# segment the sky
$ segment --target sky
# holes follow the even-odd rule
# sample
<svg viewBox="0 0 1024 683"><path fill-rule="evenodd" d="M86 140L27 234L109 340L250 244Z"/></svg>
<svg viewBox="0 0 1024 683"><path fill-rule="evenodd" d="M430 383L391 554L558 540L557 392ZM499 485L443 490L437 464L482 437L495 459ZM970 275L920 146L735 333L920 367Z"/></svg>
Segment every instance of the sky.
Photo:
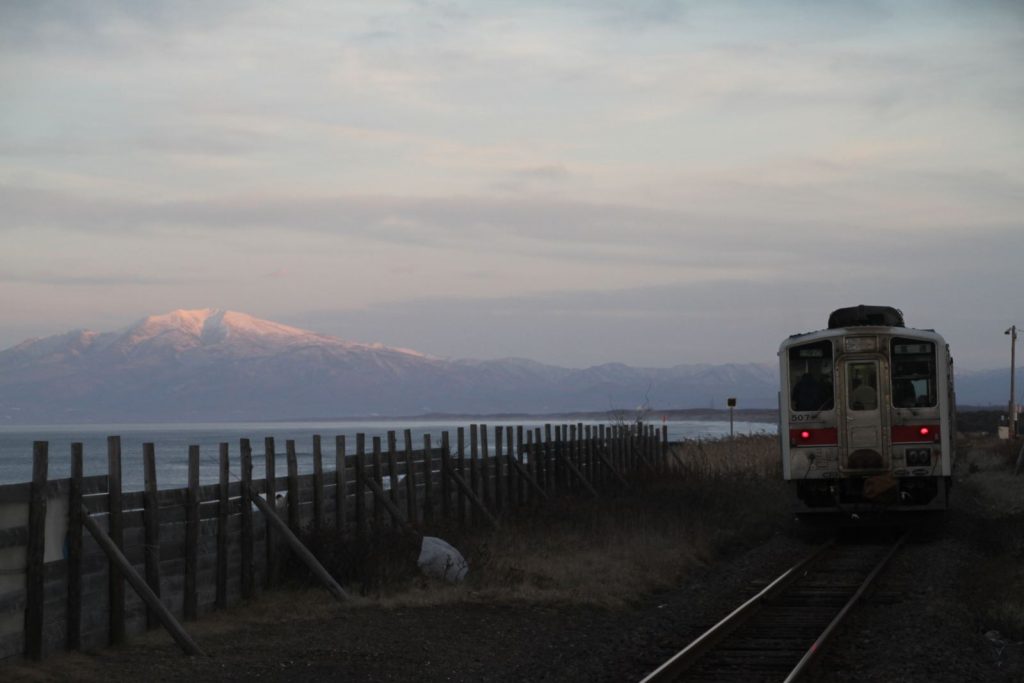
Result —
<svg viewBox="0 0 1024 683"><path fill-rule="evenodd" d="M831 0L478 2L175 2L7 0L0 9L0 347L81 327L106 332L178 308L225 308L358 341L377 341L445 357L522 357L573 367L609 362L658 367L686 363L774 362L779 342L789 334L823 328L832 309L862 303L897 306L911 325L943 333L962 369L995 368L1009 364L1007 327L1024 321L1024 5L1002 0L840 2Z"/></svg>

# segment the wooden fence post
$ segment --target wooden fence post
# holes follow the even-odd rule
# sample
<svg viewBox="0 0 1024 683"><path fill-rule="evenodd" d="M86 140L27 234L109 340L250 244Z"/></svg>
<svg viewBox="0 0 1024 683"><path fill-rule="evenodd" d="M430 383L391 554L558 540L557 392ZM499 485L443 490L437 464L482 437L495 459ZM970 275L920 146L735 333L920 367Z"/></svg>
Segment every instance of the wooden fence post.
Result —
<svg viewBox="0 0 1024 683"><path fill-rule="evenodd" d="M440 480L441 490L441 506L442 518L446 521L450 520L451 516L451 487L448 478L444 475L450 468L450 463L451 457L450 450L449 435L448 431L442 431L441 438L441 476Z"/></svg>
<svg viewBox="0 0 1024 683"><path fill-rule="evenodd" d="M424 475L424 496L423 517L424 523L429 524L433 522L434 514L432 460L432 452L431 437L429 433L425 433L423 437L423 447L424 459L423 463Z"/></svg>
<svg viewBox="0 0 1024 683"><path fill-rule="evenodd" d="M566 462L576 465L578 457L578 441L577 426L571 423L568 428L566 455ZM579 484L568 476L569 472L566 472L567 487L571 492L578 488Z"/></svg>
<svg viewBox="0 0 1024 683"><path fill-rule="evenodd" d="M515 432L515 451L509 450L509 472L512 472L512 460L516 461L522 466L522 425L516 425ZM523 496L522 477L515 477L515 483L512 482L513 477L509 476L509 500L511 500L514 492L516 505L521 508L523 503ZM512 444L512 426L509 424L508 433L508 442Z"/></svg>
<svg viewBox="0 0 1024 683"><path fill-rule="evenodd" d="M554 425L554 441L552 445L552 453L553 467L555 472L554 483L554 491L556 495L561 492L560 489L564 489L565 482L564 477L564 467L561 462L563 439L562 425Z"/></svg>
<svg viewBox="0 0 1024 683"><path fill-rule="evenodd" d="M155 443L143 443L144 487L143 506L145 549L144 549L146 582L157 597L161 596L160 577L160 514L157 494L158 488L155 458ZM147 628L152 629L160 626L159 616L155 610L147 609Z"/></svg>
<svg viewBox="0 0 1024 683"><path fill-rule="evenodd" d="M594 476L594 471L592 457L592 426L588 424L585 427L585 434L583 444L583 452L582 457L584 464L584 469L590 482L596 487L597 483Z"/></svg>
<svg viewBox="0 0 1024 683"><path fill-rule="evenodd" d="M355 480L355 503L356 533L360 540L364 539L366 534L365 484L365 433L356 433Z"/></svg>
<svg viewBox="0 0 1024 683"><path fill-rule="evenodd" d="M346 522L347 494L346 467L346 437L342 435L335 435L336 469L335 474L336 484L335 519L337 532L342 536L345 532Z"/></svg>
<svg viewBox="0 0 1024 683"><path fill-rule="evenodd" d="M241 482L240 486L241 504L241 557L240 578L242 598L248 600L254 596L255 587L254 566L254 542L252 504L252 454L250 440L243 437L240 441L240 472Z"/></svg>
<svg viewBox="0 0 1024 683"><path fill-rule="evenodd" d="M547 484L548 474L545 450L543 446L541 435L541 428L538 427L534 429L533 451L531 454L531 459L536 461L538 473L538 482L542 488L547 492L548 488Z"/></svg>
<svg viewBox="0 0 1024 683"><path fill-rule="evenodd" d="M372 479L383 491L383 483L381 441L380 436L374 436L372 439L373 474ZM374 533L378 533L382 522L382 505L378 499L374 497L373 515Z"/></svg>
<svg viewBox="0 0 1024 683"><path fill-rule="evenodd" d="M227 595L228 571L228 524L230 496L229 491L229 444L222 441L219 445L219 492L217 527L216 604L217 609L226 609L228 604Z"/></svg>
<svg viewBox="0 0 1024 683"><path fill-rule="evenodd" d="M318 543L323 529L323 518L324 512L323 508L324 484L323 461L321 447L321 437L318 433L312 436L313 460L313 530Z"/></svg>
<svg viewBox="0 0 1024 683"><path fill-rule="evenodd" d="M507 496L506 498L509 508L522 505L521 496L515 495L521 486L520 477L512 477L513 468L512 461L518 457L517 451L513 445L513 425L506 425L506 448Z"/></svg>
<svg viewBox="0 0 1024 683"><path fill-rule="evenodd" d="M534 430L526 430L526 442L525 446L527 454L527 468L541 487L543 489L541 481L541 473L537 465L536 451L534 443ZM530 501L533 502L535 495L532 491L528 493Z"/></svg>
<svg viewBox="0 0 1024 683"><path fill-rule="evenodd" d="M661 430L661 440L662 458L667 461L667 455L669 451L668 444L668 428L667 424L663 423Z"/></svg>
<svg viewBox="0 0 1024 683"><path fill-rule="evenodd" d="M466 480L465 453L465 432L464 427L457 427L457 463L459 476ZM464 491L459 486L457 493L458 521L463 527L466 523L466 503Z"/></svg>
<svg viewBox="0 0 1024 683"><path fill-rule="evenodd" d="M186 522L184 600L184 615L186 620L195 620L198 616L197 575L198 565L198 548L200 524L199 515L199 468L200 450L198 445L190 445L188 449L188 481L186 511Z"/></svg>
<svg viewBox="0 0 1024 683"><path fill-rule="evenodd" d="M387 433L387 452L389 483L389 496L392 503L398 504L398 484L396 432L390 429Z"/></svg>
<svg viewBox="0 0 1024 683"><path fill-rule="evenodd" d="M82 511L83 443L74 441L71 445L71 465L69 493L68 526L68 563L67 646L69 650L78 650L81 645L81 603L82 519Z"/></svg>
<svg viewBox="0 0 1024 683"><path fill-rule="evenodd" d="M491 461L489 456L488 439L488 430L486 424L479 424L480 452L481 456L479 469L482 495L484 503L488 510L494 511L490 472L491 468Z"/></svg>
<svg viewBox="0 0 1024 683"><path fill-rule="evenodd" d="M504 489L504 483L502 475L503 461L503 429L500 425L495 427L494 469L495 473L494 482L494 496L495 510L499 513L503 510Z"/></svg>
<svg viewBox="0 0 1024 683"><path fill-rule="evenodd" d="M297 454L294 440L286 440L287 491L288 526L292 533L298 535L301 530L299 499Z"/></svg>
<svg viewBox="0 0 1024 683"><path fill-rule="evenodd" d="M45 523L47 503L46 493L48 470L48 441L34 441L33 446L33 472L29 498L28 515L28 534L26 556L25 656L33 660L42 660L43 648L45 558Z"/></svg>
<svg viewBox="0 0 1024 683"><path fill-rule="evenodd" d="M407 520L414 526L418 524L418 511L415 470L412 445L412 437L410 429L405 429L403 433L405 469L406 471L405 485L407 514Z"/></svg>
<svg viewBox="0 0 1024 683"><path fill-rule="evenodd" d="M121 445L119 436L109 436L107 440L108 454L108 534L110 539L119 550L123 549L122 497L121 460ZM122 573L112 560L109 564L109 638L112 645L123 642L125 635L125 580Z"/></svg>
<svg viewBox="0 0 1024 683"><path fill-rule="evenodd" d="M269 588L276 584L278 571L276 533L273 527L273 523L268 519L264 519L265 531L265 543L266 565L265 586ZM276 510L276 497L277 493L276 476L276 457L274 437L265 437L265 497ZM258 493L254 491L254 498Z"/></svg>
<svg viewBox="0 0 1024 683"><path fill-rule="evenodd" d="M544 425L544 443L541 451L543 460L544 480L543 485L546 491L551 492L554 490L554 474L552 466L552 453L553 449L552 426L550 423Z"/></svg>
<svg viewBox="0 0 1024 683"><path fill-rule="evenodd" d="M470 484L472 492L477 498L482 500L480 487L479 460L479 445L478 424L470 424ZM474 525L479 524L479 513L477 507L473 505L472 512L472 521Z"/></svg>

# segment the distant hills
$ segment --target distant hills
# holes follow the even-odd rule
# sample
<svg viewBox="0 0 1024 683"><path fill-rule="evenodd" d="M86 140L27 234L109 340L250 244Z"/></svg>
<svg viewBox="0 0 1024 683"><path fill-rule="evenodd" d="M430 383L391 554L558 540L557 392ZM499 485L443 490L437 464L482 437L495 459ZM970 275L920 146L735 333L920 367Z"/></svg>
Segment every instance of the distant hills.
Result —
<svg viewBox="0 0 1024 683"><path fill-rule="evenodd" d="M405 349L348 341L225 310L180 310L148 317L124 330L103 333L82 330L25 342L0 352L0 424L275 420L440 414L534 414L594 411L631 411L645 405L663 409L722 409L728 396L736 396L742 409L775 409L778 383L776 364L687 364L664 368L640 368L612 363L576 370L515 358L491 360L447 360ZM957 374L957 393L961 405L1003 405L1008 395L1006 370Z"/></svg>
<svg viewBox="0 0 1024 683"><path fill-rule="evenodd" d="M25 342L0 352L0 424L107 422L233 421L418 415L430 413L480 414L631 410L643 405L678 408L723 408L727 397L736 396L745 408L775 408L778 374L774 364L679 365L668 368L638 368L613 363L575 370L516 358L489 360L447 360L404 349L347 341L225 310L182 310L148 317L121 331L102 333L82 330Z"/></svg>

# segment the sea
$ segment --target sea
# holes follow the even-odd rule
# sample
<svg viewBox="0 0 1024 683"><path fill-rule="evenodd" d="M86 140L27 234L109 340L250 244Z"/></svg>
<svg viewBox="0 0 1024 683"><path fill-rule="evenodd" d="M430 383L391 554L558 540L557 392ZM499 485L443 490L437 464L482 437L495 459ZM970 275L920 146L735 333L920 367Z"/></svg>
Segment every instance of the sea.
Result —
<svg viewBox="0 0 1024 683"><path fill-rule="evenodd" d="M457 428L466 427L466 442L468 451L470 422L432 420L378 421L140 424L0 426L0 485L31 481L33 441L48 441L48 479L67 478L70 471L70 447L73 442L83 443L83 466L85 476L107 474L107 436L119 436L121 440L123 489L127 491L141 490L143 486L143 443L154 442L158 484L161 489L185 486L187 482L187 455L190 444L200 446L200 481L204 484L217 482L219 476L218 455L220 442L229 443L231 479L238 480L239 439L251 439L253 458L253 479L265 476L264 437L275 437L277 476L286 476L285 444L294 439L300 473L312 472L312 435L321 435L325 469L333 469L335 435L346 435L346 452L355 453L356 433L365 433L368 452L373 437L380 437L386 448L388 431L396 431L399 451L403 449L403 431L411 429L413 449L422 448L424 434L430 434L434 447L439 446L442 432L449 431L451 446L454 450ZM653 420L648 424L667 425L669 441L724 438L730 434L729 421ZM567 419L477 421L487 427L490 452L494 452L494 427L501 426L543 428L545 424L574 424ZM772 423L736 421L732 431L737 435L776 434L777 426ZM583 425L595 426L609 422L583 421Z"/></svg>

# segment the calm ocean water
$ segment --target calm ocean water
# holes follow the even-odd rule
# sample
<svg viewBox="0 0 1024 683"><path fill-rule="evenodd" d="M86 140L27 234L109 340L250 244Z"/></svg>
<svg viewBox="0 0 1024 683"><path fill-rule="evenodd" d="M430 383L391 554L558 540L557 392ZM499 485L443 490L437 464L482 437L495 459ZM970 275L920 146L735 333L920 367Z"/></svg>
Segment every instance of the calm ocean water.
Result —
<svg viewBox="0 0 1024 683"><path fill-rule="evenodd" d="M230 443L231 477L236 480L239 439L250 438L253 450L253 478L264 477L264 437L275 437L278 475L286 475L285 440L295 439L300 473L312 472L312 435L321 434L325 468L333 469L334 435L346 435L348 453L354 453L356 433L366 433L368 450L373 436L380 436L385 445L388 430L396 430L399 448L403 448L403 429L411 429L414 448L422 448L424 434L430 434L435 446L439 444L442 431L450 431L451 447L455 447L455 433L459 426L467 428L467 448L469 422L405 421L174 424L0 426L0 484L24 482L31 479L33 441L49 442L49 479L69 477L71 443L81 441L84 449L84 470L86 475L106 474L106 438L110 435L121 436L123 483L125 490L142 490L142 443L155 443L159 488L183 487L187 481L187 451L189 445L200 445L202 483L216 483L218 476L218 443ZM723 437L729 433L729 422L670 421L666 421L670 440ZM777 433L776 424L735 422L736 434ZM493 449L494 426L543 427L544 421L487 421L489 446ZM583 421L584 426L601 424L593 421Z"/></svg>

